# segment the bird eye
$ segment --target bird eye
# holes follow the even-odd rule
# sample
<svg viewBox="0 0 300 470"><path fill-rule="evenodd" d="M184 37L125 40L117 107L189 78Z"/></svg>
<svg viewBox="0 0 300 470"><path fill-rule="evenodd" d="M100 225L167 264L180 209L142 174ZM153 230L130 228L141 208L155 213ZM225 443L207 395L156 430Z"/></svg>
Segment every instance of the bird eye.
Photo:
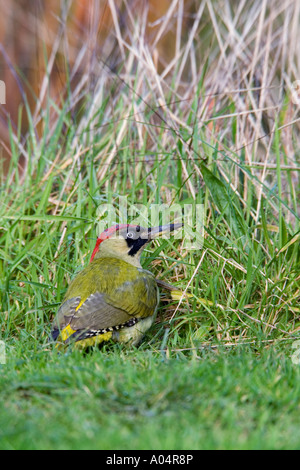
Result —
<svg viewBox="0 0 300 470"><path fill-rule="evenodd" d="M132 232L128 232L127 234L127 238L134 238L134 233Z"/></svg>

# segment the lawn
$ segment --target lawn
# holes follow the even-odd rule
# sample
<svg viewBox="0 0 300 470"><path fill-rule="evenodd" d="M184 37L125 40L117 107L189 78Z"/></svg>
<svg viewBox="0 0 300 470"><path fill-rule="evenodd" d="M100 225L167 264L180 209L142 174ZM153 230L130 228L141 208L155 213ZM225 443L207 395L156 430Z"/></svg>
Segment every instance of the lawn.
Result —
<svg viewBox="0 0 300 470"><path fill-rule="evenodd" d="M122 351L116 348L110 351L96 351L85 356L77 351L61 356L50 350L24 351L24 345L9 358L6 367L2 366L0 379L1 393L0 447L11 449L70 449L143 450L225 449L300 449L299 426L300 422L299 405L300 384L299 367L294 366L289 356L289 348L285 345L281 352L261 348L255 353L247 347L236 348L228 351L221 348L217 351L199 350L196 354L168 353L145 348L133 351Z"/></svg>
<svg viewBox="0 0 300 470"><path fill-rule="evenodd" d="M176 1L168 7L168 13L156 26L152 40L145 36L143 16L132 19L130 10L123 37L117 27L112 31L114 54L106 56L85 54L86 41L78 52L78 61L72 69L65 47L69 37L63 29L54 45L64 50L65 91L56 101L48 90L36 115L26 102L16 122L9 124L11 158L9 169L0 179L0 397L0 447L16 449L259 449L300 449L299 373L300 307L300 259L299 108L292 83L300 76L296 63L297 5L275 1L270 9L265 2L253 0L238 7L226 2L192 2L194 11L182 16L183 1ZM152 208L161 206L160 223L170 207L182 214L191 207L186 226L199 231L195 246L190 246L186 231L182 238L158 239L146 248L141 265L177 288L176 295L162 289L157 320L137 349L112 344L83 353L71 348L59 352L49 340L50 327L70 281L88 262L109 203L119 223L126 212L130 222L139 217L143 225L150 225ZM172 57L164 58L157 64L156 45L170 30L177 33ZM83 73L80 82L71 82L79 67L90 69L93 59L94 82L90 82ZM56 62L44 57L48 66L44 84ZM20 123L26 114L28 132L23 136Z"/></svg>

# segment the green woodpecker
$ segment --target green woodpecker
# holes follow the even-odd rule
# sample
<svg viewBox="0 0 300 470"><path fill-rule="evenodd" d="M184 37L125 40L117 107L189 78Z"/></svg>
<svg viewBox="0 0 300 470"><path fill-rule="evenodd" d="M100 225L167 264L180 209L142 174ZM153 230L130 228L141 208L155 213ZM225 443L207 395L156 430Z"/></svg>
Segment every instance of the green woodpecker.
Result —
<svg viewBox="0 0 300 470"><path fill-rule="evenodd" d="M110 340L136 345L140 342L144 334L150 327L155 319L159 298L159 293L156 280L152 273L142 268L140 262L141 253L146 244L157 236L181 228L183 224L173 224L151 228L122 224L106 229L98 238L88 266L80 272L70 284L62 304L59 309L52 330L52 338L66 343L75 342L77 346L85 348Z"/></svg>

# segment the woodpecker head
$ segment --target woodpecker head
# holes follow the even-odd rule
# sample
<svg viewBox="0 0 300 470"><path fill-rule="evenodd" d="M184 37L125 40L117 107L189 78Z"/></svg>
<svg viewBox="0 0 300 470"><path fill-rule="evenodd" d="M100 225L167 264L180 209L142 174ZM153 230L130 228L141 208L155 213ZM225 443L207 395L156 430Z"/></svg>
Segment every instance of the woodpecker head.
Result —
<svg viewBox="0 0 300 470"><path fill-rule="evenodd" d="M160 235L168 234L173 231L182 227L182 223L177 223L175 224L169 224L161 226L149 228L145 228L138 225L122 224L113 226L105 230L98 238L92 254L90 262L97 258L110 257L118 257L136 266L140 266L140 258L142 250L148 242Z"/></svg>

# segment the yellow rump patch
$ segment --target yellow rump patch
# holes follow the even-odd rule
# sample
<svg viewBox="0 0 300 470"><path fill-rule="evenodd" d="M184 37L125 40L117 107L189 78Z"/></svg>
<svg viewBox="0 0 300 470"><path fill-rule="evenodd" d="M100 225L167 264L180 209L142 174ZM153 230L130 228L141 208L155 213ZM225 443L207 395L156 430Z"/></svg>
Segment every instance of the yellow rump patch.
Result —
<svg viewBox="0 0 300 470"><path fill-rule="evenodd" d="M85 301L86 300L82 300L76 308L76 311L79 310L79 309L83 304Z"/></svg>
<svg viewBox="0 0 300 470"><path fill-rule="evenodd" d="M61 337L63 341L66 341L74 332L75 334L75 330L72 329L70 325L67 325L61 332Z"/></svg>
<svg viewBox="0 0 300 470"><path fill-rule="evenodd" d="M70 325L67 325L66 327L62 329L61 333L60 333L62 341L64 341L65 342L68 338L74 334L76 330L73 330ZM81 301L78 306L77 305L76 311L81 307L84 302L85 301Z"/></svg>
<svg viewBox="0 0 300 470"><path fill-rule="evenodd" d="M103 342L110 340L112 336L112 332L108 332L103 334L84 339L84 340L77 341L74 346L80 349L84 349L88 347L95 346L100 344Z"/></svg>
<svg viewBox="0 0 300 470"><path fill-rule="evenodd" d="M112 336L112 332L110 330L109 332L88 338L75 342L74 346L80 349L84 349L88 347L97 345L102 343L103 342L110 340ZM72 329L70 325L67 325L66 327L62 329L60 335L63 342L64 342L74 334L77 331ZM84 300L79 303L79 304L76 309L77 312L84 302Z"/></svg>

